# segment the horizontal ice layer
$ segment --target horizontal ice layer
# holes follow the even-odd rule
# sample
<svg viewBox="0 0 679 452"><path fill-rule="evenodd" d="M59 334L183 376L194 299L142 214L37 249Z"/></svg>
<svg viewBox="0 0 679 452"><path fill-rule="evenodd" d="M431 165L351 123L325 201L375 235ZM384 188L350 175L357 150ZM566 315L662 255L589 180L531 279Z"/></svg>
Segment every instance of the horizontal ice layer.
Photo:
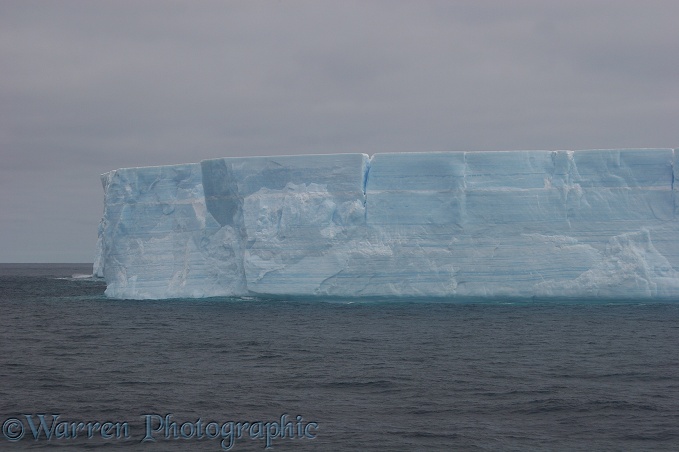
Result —
<svg viewBox="0 0 679 452"><path fill-rule="evenodd" d="M199 164L117 170L102 176L106 195L94 271L107 279L107 295L119 298L157 298L229 295L433 296L448 297L606 297L669 298L679 296L679 247L677 240L676 151L671 149L635 150L462 152L376 154L372 158L360 154L209 159Z"/></svg>

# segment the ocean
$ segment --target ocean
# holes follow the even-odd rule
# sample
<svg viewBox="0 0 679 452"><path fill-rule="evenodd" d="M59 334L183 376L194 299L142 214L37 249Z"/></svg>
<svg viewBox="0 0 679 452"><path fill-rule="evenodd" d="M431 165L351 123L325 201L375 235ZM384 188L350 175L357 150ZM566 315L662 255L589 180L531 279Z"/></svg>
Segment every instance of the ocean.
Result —
<svg viewBox="0 0 679 452"><path fill-rule="evenodd" d="M444 303L421 300L229 299L138 301L105 299L103 282L89 277L91 264L0 264L0 420L3 426L0 450L59 448L63 450L222 450L421 451L630 450L679 450L679 302L556 302L529 300Z"/></svg>

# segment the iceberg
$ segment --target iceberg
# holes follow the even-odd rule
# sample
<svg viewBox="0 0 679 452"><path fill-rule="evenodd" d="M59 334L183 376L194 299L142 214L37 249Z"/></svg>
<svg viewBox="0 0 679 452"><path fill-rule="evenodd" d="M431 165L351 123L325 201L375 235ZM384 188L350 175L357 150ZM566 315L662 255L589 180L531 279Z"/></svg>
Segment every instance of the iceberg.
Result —
<svg viewBox="0 0 679 452"><path fill-rule="evenodd" d="M310 155L222 158L182 165L117 169L101 176L105 197L94 266L94 274L107 280L107 297L131 299L267 296L377 297L508 298L670 299L679 297L679 220L677 216L677 149L626 149L622 150L449 152Z"/></svg>

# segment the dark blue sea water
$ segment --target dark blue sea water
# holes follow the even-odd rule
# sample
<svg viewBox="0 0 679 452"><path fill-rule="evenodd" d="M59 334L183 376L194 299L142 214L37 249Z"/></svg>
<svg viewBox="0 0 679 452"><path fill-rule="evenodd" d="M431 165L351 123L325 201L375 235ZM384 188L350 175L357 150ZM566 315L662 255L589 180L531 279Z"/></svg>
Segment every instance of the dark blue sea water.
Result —
<svg viewBox="0 0 679 452"><path fill-rule="evenodd" d="M268 433L271 450L519 450L679 450L679 303L514 302L434 303L398 300L334 302L322 299L292 300L229 299L146 301L107 300L103 282L77 276L92 272L89 265L4 265L0 265L0 420L3 424L0 450L36 448L139 450L266 450Z"/></svg>

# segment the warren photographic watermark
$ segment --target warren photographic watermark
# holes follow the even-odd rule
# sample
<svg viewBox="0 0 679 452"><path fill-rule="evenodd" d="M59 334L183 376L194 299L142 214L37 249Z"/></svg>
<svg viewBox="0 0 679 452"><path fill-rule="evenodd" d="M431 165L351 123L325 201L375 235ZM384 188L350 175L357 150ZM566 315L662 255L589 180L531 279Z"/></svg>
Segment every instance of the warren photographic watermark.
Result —
<svg viewBox="0 0 679 452"><path fill-rule="evenodd" d="M6 440L11 442L26 441L72 441L77 439L115 441L130 441L136 443L167 441L210 440L217 441L222 450L232 450L238 441L247 439L261 442L265 449L272 447L275 440L288 439L304 439L308 440L316 438L320 425L316 422L308 422L301 415L293 416L284 413L274 421L205 421L200 418L193 420L176 420L173 414L145 414L140 416L141 421L138 425L127 421L88 421L65 419L59 414L22 414L22 415L5 419L2 425L2 433Z"/></svg>

